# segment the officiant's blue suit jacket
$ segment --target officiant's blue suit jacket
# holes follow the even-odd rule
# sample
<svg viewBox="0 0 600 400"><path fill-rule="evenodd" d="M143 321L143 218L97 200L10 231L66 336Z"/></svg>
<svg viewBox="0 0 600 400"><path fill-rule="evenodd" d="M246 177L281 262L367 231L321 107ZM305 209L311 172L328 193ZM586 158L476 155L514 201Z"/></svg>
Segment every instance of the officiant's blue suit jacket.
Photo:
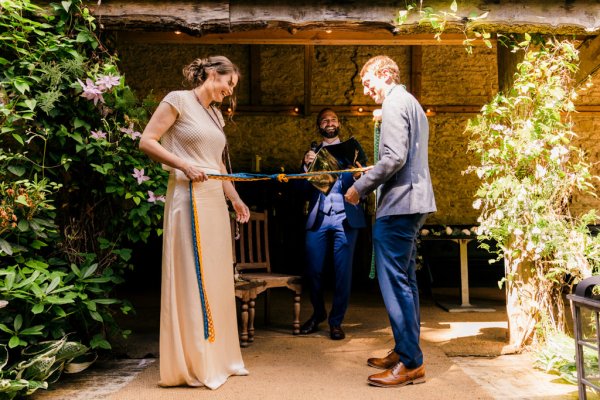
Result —
<svg viewBox="0 0 600 400"><path fill-rule="evenodd" d="M350 187L355 183L351 173L344 173L339 176L338 181L331 189L330 194L339 192L342 196L334 196L334 203L337 209L344 209L345 211L347 224L352 228L361 228L366 227L366 223L362 205L353 205L342 200L343 196ZM304 189L308 198L308 214L305 229L318 229L316 225L318 218L318 212L320 208L320 202L325 200L328 196L320 196L321 192L308 182L304 180Z"/></svg>

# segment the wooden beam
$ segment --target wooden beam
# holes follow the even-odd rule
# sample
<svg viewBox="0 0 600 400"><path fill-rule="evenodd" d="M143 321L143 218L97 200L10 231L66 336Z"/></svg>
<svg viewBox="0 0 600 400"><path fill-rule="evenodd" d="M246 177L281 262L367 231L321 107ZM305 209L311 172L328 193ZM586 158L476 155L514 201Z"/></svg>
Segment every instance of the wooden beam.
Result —
<svg viewBox="0 0 600 400"><path fill-rule="evenodd" d="M411 46L410 49L411 66L410 67L410 86L408 89L419 102L421 100L422 88L422 46Z"/></svg>
<svg viewBox="0 0 600 400"><path fill-rule="evenodd" d="M501 44L497 44L497 61L498 79L499 91L507 93L513 85L517 65L524 59L524 52L512 53L509 48Z"/></svg>
<svg viewBox="0 0 600 400"><path fill-rule="evenodd" d="M302 105L268 105L264 106L244 105L237 105L236 114L243 115L271 115L306 116L301 111ZM316 113L324 108L334 108L339 115L347 115L371 117L374 110L381 108L381 106L372 104L362 105L349 105L325 104L319 105L311 104L309 110L308 115L312 113ZM423 109L427 111L429 116L440 114L477 114L481 112L483 105L426 105L422 105ZM580 114L593 114L600 113L600 105L581 105L576 107L576 111ZM228 112L226 105L222 105L222 110L224 114Z"/></svg>
<svg viewBox="0 0 600 400"><path fill-rule="evenodd" d="M304 115L306 116L310 115L311 110L312 92L312 68L314 56L314 45L305 45L304 68L304 108L303 106Z"/></svg>
<svg viewBox="0 0 600 400"><path fill-rule="evenodd" d="M417 13L410 13L407 21L400 27L395 26L394 19L405 6L404 2L384 0L354 1L332 0L308 0L300 2L296 0L263 1L259 2L244 0L103 0L97 5L92 1L89 7L93 14L106 29L138 29L147 31L166 30L178 30L198 35L214 32L236 32L274 28L291 29L344 29L366 33L379 29L398 32L399 36L422 32L427 28L419 24ZM564 1L463 0L459 3L458 20L447 23L447 30L464 28L463 21L472 13L479 15L489 11L488 17L476 22L490 32L543 33L573 35L595 35L600 33L600 3L596 0L578 0L566 6ZM449 0L428 0L426 5L439 13L449 11Z"/></svg>
<svg viewBox="0 0 600 400"><path fill-rule="evenodd" d="M600 70L600 35L592 39L589 39L582 44L579 49L579 54L580 62L579 69L576 74L575 79L578 86L586 82L589 76L592 76Z"/></svg>
<svg viewBox="0 0 600 400"><path fill-rule="evenodd" d="M420 34L394 35L390 31L352 32L345 31L328 33L324 30L298 31L294 33L284 29L264 29L266 30L212 34L206 34L200 37L187 34L181 31L161 32L116 31L120 41L132 43L188 44L237 44L250 45L273 44L298 45L458 45L462 46L464 38L463 34L445 34L440 41L436 40L432 34ZM475 41L474 46L484 45L482 41Z"/></svg>
<svg viewBox="0 0 600 400"><path fill-rule="evenodd" d="M261 57L260 46L254 45L249 46L250 52L250 70L249 74L250 84L250 103L253 105L260 105L262 96L261 81Z"/></svg>

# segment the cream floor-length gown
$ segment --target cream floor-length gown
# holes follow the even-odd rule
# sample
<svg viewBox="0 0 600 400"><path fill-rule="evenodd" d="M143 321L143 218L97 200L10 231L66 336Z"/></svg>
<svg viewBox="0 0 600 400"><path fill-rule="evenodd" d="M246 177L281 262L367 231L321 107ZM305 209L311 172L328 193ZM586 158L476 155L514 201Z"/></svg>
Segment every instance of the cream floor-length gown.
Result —
<svg viewBox="0 0 600 400"><path fill-rule="evenodd" d="M204 386L215 390L232 375L247 375L239 345L234 288L232 250L229 215L221 181L211 179L193 185L199 224L204 291L214 324L215 339L212 343L204 336L204 323L193 247L189 181L180 170L170 170L164 216L160 330L160 386ZM226 140L223 132L216 123L223 125L222 115L216 109L206 110L196 99L193 91L176 91L168 94L163 100L173 106L179 113L176 123L162 136L162 145L170 151L199 165L208 173L219 173L222 153Z"/></svg>

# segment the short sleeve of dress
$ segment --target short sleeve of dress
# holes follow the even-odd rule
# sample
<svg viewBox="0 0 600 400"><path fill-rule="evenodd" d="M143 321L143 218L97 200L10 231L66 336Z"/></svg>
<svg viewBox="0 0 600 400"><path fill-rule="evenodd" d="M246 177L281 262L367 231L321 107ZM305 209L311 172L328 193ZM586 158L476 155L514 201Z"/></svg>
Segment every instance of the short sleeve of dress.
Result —
<svg viewBox="0 0 600 400"><path fill-rule="evenodd" d="M174 91L169 93L164 97L162 101L167 103L174 107L179 115L180 113L181 115L182 104L182 100L180 94L180 92L176 91Z"/></svg>

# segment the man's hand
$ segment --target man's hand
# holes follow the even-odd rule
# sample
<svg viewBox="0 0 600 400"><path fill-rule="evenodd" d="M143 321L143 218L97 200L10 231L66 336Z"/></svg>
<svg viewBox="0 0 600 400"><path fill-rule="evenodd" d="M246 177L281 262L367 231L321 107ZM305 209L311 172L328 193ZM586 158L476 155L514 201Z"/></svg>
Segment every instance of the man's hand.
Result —
<svg viewBox="0 0 600 400"><path fill-rule="evenodd" d="M309 165L313 162L316 156L316 154L314 151L310 150L305 153L303 161L304 165L308 166Z"/></svg>
<svg viewBox="0 0 600 400"><path fill-rule="evenodd" d="M360 196L356 189L352 185L347 191L344 197L345 197L346 202L347 202L353 205L357 205L358 204L360 200Z"/></svg>

